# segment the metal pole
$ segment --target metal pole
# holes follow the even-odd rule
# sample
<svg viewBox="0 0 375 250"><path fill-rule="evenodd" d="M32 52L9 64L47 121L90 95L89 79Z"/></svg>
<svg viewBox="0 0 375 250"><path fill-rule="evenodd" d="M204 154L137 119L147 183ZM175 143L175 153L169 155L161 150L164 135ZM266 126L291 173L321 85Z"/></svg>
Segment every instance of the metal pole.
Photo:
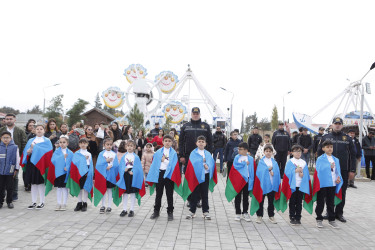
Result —
<svg viewBox="0 0 375 250"><path fill-rule="evenodd" d="M233 120L232 122L233 116L233 105L234 93L232 93L231 107L230 120L230 131L233 131L233 126L232 126L233 124Z"/></svg>
<svg viewBox="0 0 375 250"><path fill-rule="evenodd" d="M284 100L285 94L283 97L283 120L282 120L284 123L285 119L285 104Z"/></svg>

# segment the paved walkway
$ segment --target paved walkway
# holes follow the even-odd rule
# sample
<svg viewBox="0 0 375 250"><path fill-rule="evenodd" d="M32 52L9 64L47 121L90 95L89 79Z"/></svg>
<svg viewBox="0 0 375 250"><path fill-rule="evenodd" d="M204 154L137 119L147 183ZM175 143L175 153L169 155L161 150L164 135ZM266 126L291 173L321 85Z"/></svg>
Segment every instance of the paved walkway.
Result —
<svg viewBox="0 0 375 250"><path fill-rule="evenodd" d="M64 212L55 212L56 198L54 189L46 199L46 206L43 211L25 209L30 204L31 194L23 191L19 192L19 201L15 202L15 209L11 210L4 206L0 211L0 249L18 248L29 249L89 249L93 248L104 249L233 249L357 249L375 249L375 243L375 182L357 182L358 189L348 189L348 200L345 209L345 215L348 220L346 224L339 223L340 229L336 230L329 227L327 221L324 222L325 228L319 229L315 227L315 216L310 215L303 209L302 226L290 226L288 222L288 212L275 214L278 224L271 224L265 216L264 223L259 225L255 223L255 216L252 217L252 222L238 222L234 221L235 212L233 204L226 201L224 194L224 179L220 176L219 182L214 191L209 197L211 221L204 221L201 215L201 211L197 212L198 216L191 221L184 219L188 211L180 197L175 196L175 220L167 223L166 202L164 196L161 217L155 221L148 219L152 213L155 196L146 195L142 200L142 206L135 209L135 217L131 218L125 217L120 219L121 208L114 208L111 214L99 214L99 209L90 204L87 212L73 212L77 198L68 197L68 210Z"/></svg>

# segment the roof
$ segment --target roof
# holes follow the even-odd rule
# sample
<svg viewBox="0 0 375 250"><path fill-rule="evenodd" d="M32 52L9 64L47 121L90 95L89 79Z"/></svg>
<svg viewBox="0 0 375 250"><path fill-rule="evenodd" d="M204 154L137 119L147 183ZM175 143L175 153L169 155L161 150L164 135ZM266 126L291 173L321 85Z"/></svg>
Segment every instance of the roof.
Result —
<svg viewBox="0 0 375 250"><path fill-rule="evenodd" d="M90 110L82 114L82 115L86 116L86 115L95 111L101 114L111 120L115 120L117 118L108 112L98 108L95 107Z"/></svg>

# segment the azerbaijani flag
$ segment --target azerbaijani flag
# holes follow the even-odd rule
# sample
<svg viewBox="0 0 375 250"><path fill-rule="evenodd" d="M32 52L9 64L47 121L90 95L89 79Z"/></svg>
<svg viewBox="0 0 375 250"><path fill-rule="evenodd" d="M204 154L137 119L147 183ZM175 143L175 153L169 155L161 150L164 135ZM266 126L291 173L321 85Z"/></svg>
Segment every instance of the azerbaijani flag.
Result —
<svg viewBox="0 0 375 250"><path fill-rule="evenodd" d="M118 174L118 162L117 155L112 151L115 156L114 158L112 167L108 170L107 171L108 164L104 155L106 151L102 151L99 155L97 161L95 171L94 197L94 205L97 206L102 199L105 194L107 190L107 181L112 182L110 183L116 184L116 177ZM112 197L113 199L113 194Z"/></svg>
<svg viewBox="0 0 375 250"><path fill-rule="evenodd" d="M295 171L297 167L292 161L293 160L289 160L286 165L281 191L280 198L280 210L284 213L288 206L288 202L291 197L292 193L296 192L296 175ZM310 203L311 199L307 201L306 200L311 194L311 184L310 177L307 165L306 166L306 162L305 165L303 169L303 175L301 183L299 189L299 191L304 193L305 198L304 203L304 205ZM313 210L306 209L311 215L312 211Z"/></svg>
<svg viewBox="0 0 375 250"><path fill-rule="evenodd" d="M82 153L81 155L81 150L79 150L75 153L74 153L73 157L69 171L69 175L67 175L67 183L66 187L70 189L70 194L77 197L78 196L81 189L80 188L80 181L79 183L80 178L84 176L87 172L87 176L83 189L85 190L89 193L88 197L92 202L93 192L93 178L94 170L92 161L90 161L90 165L88 169L86 158Z"/></svg>
<svg viewBox="0 0 375 250"><path fill-rule="evenodd" d="M36 144L33 144L33 148L32 153L29 157L27 154L27 150L29 150L32 144L36 138L31 138L27 143L23 151L21 159L21 165L24 171L27 171L26 164L28 159L30 159L30 161L40 172L44 179L46 184L47 179L47 175L53 153L53 149L51 141L47 138L43 137L44 141Z"/></svg>
<svg viewBox="0 0 375 250"><path fill-rule="evenodd" d="M340 168L340 164L338 158L332 156L335 164L335 171L336 177L340 177L340 183L336 185L332 179L331 163L330 163L326 154L324 154L317 158L316 165L316 169L315 169L312 187L312 195L311 210L312 208L312 203L317 200L317 192L322 188L327 187L331 187L335 186L336 187L335 191L335 195L334 204L337 205L342 201L342 190L343 180L341 174Z"/></svg>
<svg viewBox="0 0 375 250"><path fill-rule="evenodd" d="M143 169L138 155L134 153L131 154L134 154L134 162L132 170L133 174L132 185L132 187L139 189L139 190L136 194L138 201L139 206L141 203L141 199L145 194L146 193L145 188ZM120 162L119 171L118 182L117 180L116 184L119 188L119 190L118 195L121 196L126 190L126 186L124 176L126 165L126 156L130 153L126 153L122 158Z"/></svg>
<svg viewBox="0 0 375 250"><path fill-rule="evenodd" d="M185 202L188 197L195 189L199 184L205 182L205 172L203 158L198 152L198 147L191 152L185 175L183 187L183 195L182 197ZM216 165L214 160L211 154L206 150L204 150L205 157L206 163L209 167L209 189L212 193L217 182L217 176Z"/></svg>
<svg viewBox="0 0 375 250"><path fill-rule="evenodd" d="M277 210L281 209L279 207L281 186L280 173L279 167L276 161L272 157L273 176L273 180L272 184L271 181L268 167L264 161L264 156L259 162L256 169L256 173L254 179L254 183L253 190L251 196L252 196L250 214L253 215L259 208L259 206L263 199L263 195L267 194L273 191L275 191L274 205Z"/></svg>
<svg viewBox="0 0 375 250"><path fill-rule="evenodd" d="M56 149L52 156L50 164L48 169L46 186L45 195L47 195L52 189L54 185L55 181L55 179L67 173L73 157L73 152L67 148L66 147L66 152L67 156L66 159L60 147L59 149ZM65 167L67 170L66 172L64 169Z"/></svg>
<svg viewBox="0 0 375 250"><path fill-rule="evenodd" d="M249 166L244 160L243 162L239 162L241 155L237 155L233 161L233 165L229 174L229 176L228 180L226 184L225 195L228 201L229 202L233 200L241 191L245 185L249 182L249 180L254 178L254 167L255 163L253 157L249 156L248 154L247 159L248 163L249 161ZM248 190L252 190L252 188Z"/></svg>
<svg viewBox="0 0 375 250"><path fill-rule="evenodd" d="M182 187L181 174L179 166L178 157L176 151L172 148L170 148L169 155L169 163L165 172L163 178L168 178L174 182L174 189L182 198L182 191L183 193ZM164 147L155 152L151 166L148 174L146 180L150 187L150 195L154 194L155 185L153 184L158 183L159 178L159 174L161 162L164 152Z"/></svg>

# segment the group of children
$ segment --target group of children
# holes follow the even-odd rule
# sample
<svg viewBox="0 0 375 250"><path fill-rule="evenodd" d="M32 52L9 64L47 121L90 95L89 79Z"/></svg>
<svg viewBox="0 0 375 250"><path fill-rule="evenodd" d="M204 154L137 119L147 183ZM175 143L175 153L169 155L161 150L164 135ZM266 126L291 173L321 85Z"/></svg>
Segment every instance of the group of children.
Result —
<svg viewBox="0 0 375 250"><path fill-rule="evenodd" d="M36 128L36 137L29 140L21 156L21 164L31 185L32 204L27 209L43 209L45 197L54 185L57 190L57 202L56 211L66 211L68 192L79 199L74 211L87 211L87 199L94 200L95 207L101 202L100 213L110 213L114 202L117 206L123 201L123 209L120 216L133 217L136 199L140 200L145 193L145 186L149 185L151 196L156 189L154 211L150 219L155 219L160 216L161 200L165 189L168 204L167 211L169 221L173 219L173 190L185 200L190 196L190 208L186 219L195 218L198 201L202 200L203 218L210 221L208 197L208 191L213 191L217 181L216 165L211 153L206 150L206 138L200 135L196 141L197 148L190 154L183 183L176 151L172 147L173 137L169 135L163 136L163 147L154 153L151 145L147 143L145 158L141 160L135 152L136 146L134 141L121 142L117 153L112 151L113 141L106 138L103 143L105 150L100 153L94 170L91 154L87 151L88 139L82 138L79 142L80 149L74 153L67 148L69 141L68 136L60 136L59 148L53 153L51 141L44 136L44 127L40 124ZM236 221L245 220L250 222L249 206L251 215L257 214L256 223L262 223L264 199L267 195L268 203L267 212L271 223L277 223L274 217L274 209L285 211L289 200L290 224L295 225L301 224L302 202L306 210L312 214L312 203L316 201L317 226L322 228L322 213L326 202L330 226L337 228L333 211L335 204L340 201L340 191L342 184L339 161L332 154L333 144L328 140L323 143L322 148L325 153L318 158L312 185L306 162L301 159L302 149L298 144L292 147L293 158L287 163L284 176L280 176L279 166L273 158L274 150L271 144L263 145L264 155L257 164L248 152L249 148L246 142L238 144L238 155L234 158L227 182L225 194L229 202L235 198ZM0 176L12 176L17 170L17 154L7 131L1 134L0 155ZM12 191L1 181L0 193L7 187L8 197ZM249 203L249 196L251 196L251 207ZM130 200L130 207L128 210L128 200ZM36 203L39 194L39 204Z"/></svg>

